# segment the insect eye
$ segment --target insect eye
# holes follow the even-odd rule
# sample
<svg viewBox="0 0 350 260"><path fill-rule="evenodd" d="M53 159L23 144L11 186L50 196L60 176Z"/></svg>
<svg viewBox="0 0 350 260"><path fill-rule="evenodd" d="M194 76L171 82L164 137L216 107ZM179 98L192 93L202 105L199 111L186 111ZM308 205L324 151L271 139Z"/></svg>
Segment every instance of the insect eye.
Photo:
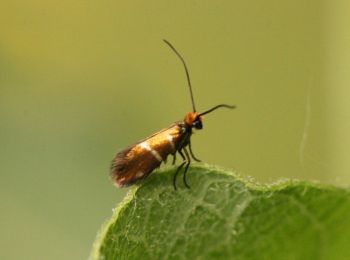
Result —
<svg viewBox="0 0 350 260"><path fill-rule="evenodd" d="M193 123L193 127L197 129L202 129L202 122L199 120L195 120Z"/></svg>

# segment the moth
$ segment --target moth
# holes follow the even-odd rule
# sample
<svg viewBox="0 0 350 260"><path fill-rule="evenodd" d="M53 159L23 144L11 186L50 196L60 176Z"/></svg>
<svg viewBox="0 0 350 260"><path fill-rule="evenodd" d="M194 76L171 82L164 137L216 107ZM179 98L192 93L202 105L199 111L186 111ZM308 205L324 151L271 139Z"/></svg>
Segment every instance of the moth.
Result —
<svg viewBox="0 0 350 260"><path fill-rule="evenodd" d="M140 141L117 153L112 162L110 172L110 176L114 184L119 187L128 186L133 184L138 181L147 177L154 170L159 167L162 162L165 162L169 155L173 155L173 164L175 164L177 152L181 157L183 162L178 166L173 178L173 186L176 191L177 188L176 183L176 179L180 171L184 166L183 179L184 185L188 188L190 188L187 181L186 174L192 159L197 162L201 162L193 153L191 145L191 136L194 129L199 130L203 128L203 116L219 108L226 108L233 109L237 107L233 105L221 104L201 113L197 112L195 106L190 78L188 69L184 59L171 43L166 40L164 41L178 57L181 61L184 67L190 94L193 111L187 113L182 121L176 122L164 129Z"/></svg>

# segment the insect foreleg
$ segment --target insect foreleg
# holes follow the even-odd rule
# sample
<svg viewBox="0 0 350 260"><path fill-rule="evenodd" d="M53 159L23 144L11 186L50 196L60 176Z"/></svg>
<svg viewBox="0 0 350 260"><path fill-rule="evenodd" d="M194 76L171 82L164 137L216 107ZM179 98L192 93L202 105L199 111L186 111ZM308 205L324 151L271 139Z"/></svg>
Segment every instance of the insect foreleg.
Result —
<svg viewBox="0 0 350 260"><path fill-rule="evenodd" d="M183 181L186 187L186 188L190 189L190 187L187 182L186 178L186 174L188 169L191 162L191 159L189 154L186 148L184 148L184 150L186 157L186 163L188 164L186 164L183 176Z"/></svg>
<svg viewBox="0 0 350 260"><path fill-rule="evenodd" d="M197 162L201 162L201 160L197 158L196 157L193 153L191 146L191 142L189 140L189 146L188 144L189 148L190 154L195 161Z"/></svg>
<svg viewBox="0 0 350 260"><path fill-rule="evenodd" d="M173 178L173 182L174 190L177 190L176 185L176 179L178 174L182 168L185 164L186 163L186 159L183 153L182 154L182 150L178 150L178 151L181 156L183 160L183 161L178 167L175 173Z"/></svg>

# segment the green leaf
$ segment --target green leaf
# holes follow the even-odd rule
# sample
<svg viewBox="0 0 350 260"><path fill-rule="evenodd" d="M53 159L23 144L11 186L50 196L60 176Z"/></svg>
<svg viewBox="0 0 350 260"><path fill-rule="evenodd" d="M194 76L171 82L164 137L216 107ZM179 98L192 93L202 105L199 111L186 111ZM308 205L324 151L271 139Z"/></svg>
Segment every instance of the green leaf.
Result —
<svg viewBox="0 0 350 260"><path fill-rule="evenodd" d="M90 259L350 259L350 211L349 190L300 181L284 181L270 185L255 184L227 171L211 166L192 166L188 173L188 179L191 189L184 188L182 178L178 178L178 191L173 191L172 180L175 168L162 170L154 173L142 184L133 188L114 212L113 216L104 226L96 239Z"/></svg>

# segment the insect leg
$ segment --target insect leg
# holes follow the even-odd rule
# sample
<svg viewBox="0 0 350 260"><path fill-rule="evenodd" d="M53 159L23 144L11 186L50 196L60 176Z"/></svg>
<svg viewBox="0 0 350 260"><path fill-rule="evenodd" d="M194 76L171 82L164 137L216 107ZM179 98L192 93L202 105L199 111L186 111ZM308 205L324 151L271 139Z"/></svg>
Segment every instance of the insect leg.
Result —
<svg viewBox="0 0 350 260"><path fill-rule="evenodd" d="M191 162L191 158L186 148L184 148L184 150L186 157L186 163L188 164L186 164L183 176L183 181L186 187L186 188L190 189L190 187L187 182L186 178L186 174L188 169Z"/></svg>
<svg viewBox="0 0 350 260"><path fill-rule="evenodd" d="M198 157L197 159L193 153L191 146L191 142L189 140L189 150L192 157L195 161L200 162L202 161L198 159Z"/></svg>
<svg viewBox="0 0 350 260"><path fill-rule="evenodd" d="M183 160L183 161L178 167L174 175L173 180L173 184L175 192L177 190L176 185L176 179L179 172L185 164L186 163L186 159L181 150L178 151L181 156Z"/></svg>
<svg viewBox="0 0 350 260"><path fill-rule="evenodd" d="M173 165L174 165L176 161L176 153L174 153L173 158L172 166Z"/></svg>

